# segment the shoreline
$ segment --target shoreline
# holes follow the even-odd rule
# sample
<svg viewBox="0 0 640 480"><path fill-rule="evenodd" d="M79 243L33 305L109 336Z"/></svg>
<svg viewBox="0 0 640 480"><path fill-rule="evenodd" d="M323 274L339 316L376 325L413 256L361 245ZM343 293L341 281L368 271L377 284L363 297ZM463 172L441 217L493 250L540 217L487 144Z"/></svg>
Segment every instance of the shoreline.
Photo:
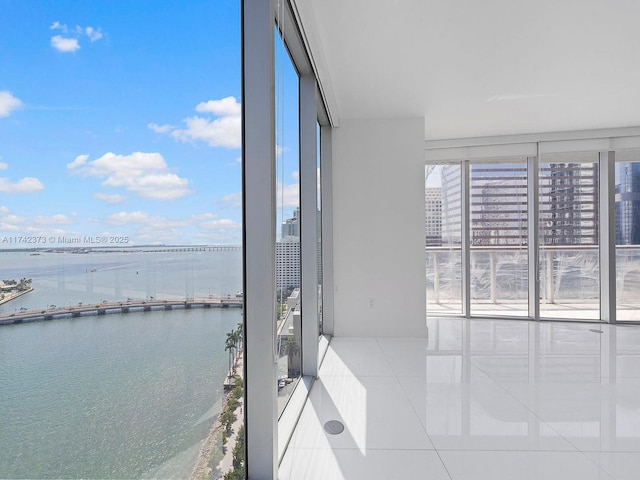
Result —
<svg viewBox="0 0 640 480"><path fill-rule="evenodd" d="M196 462L188 480L216 480L222 478L226 472L221 471L220 467L225 457L232 452L235 446L235 434L233 437L233 443L229 437L222 453L222 459L217 467L218 472L215 473L216 466L213 468L209 466L210 461L215 453L215 449L217 445L217 437L220 431L223 426L221 420L222 413L226 410L228 402L231 397L231 389L226 392L223 387L223 398L220 411L209 432L202 446ZM243 351L241 348L238 352L234 361L237 376L243 379L243 363L242 359ZM231 376L231 369L225 378L225 380ZM237 407L241 410L243 407Z"/></svg>
<svg viewBox="0 0 640 480"><path fill-rule="evenodd" d="M6 295L5 298L1 300L0 301L0 305L2 305L11 301L34 290L33 287L29 287L28 289L20 292L16 292L18 293L14 295L11 295L8 299Z"/></svg>
<svg viewBox="0 0 640 480"><path fill-rule="evenodd" d="M222 426L220 419L221 414L224 409L225 408L229 398L229 392L224 393L224 398L222 404L222 410L217 416L202 446L195 465L189 477L189 480L202 480L212 478L211 475L213 471L209 466L209 461L214 452L216 445L216 437Z"/></svg>

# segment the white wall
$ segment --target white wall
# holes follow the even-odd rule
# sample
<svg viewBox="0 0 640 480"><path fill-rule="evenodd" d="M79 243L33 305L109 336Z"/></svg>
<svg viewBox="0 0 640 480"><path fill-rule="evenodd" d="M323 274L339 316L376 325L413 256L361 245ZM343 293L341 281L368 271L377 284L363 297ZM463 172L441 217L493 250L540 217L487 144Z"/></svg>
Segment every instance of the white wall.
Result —
<svg viewBox="0 0 640 480"><path fill-rule="evenodd" d="M425 309L424 214L424 118L404 118L404 119L342 120L340 125L333 133L333 181L335 324L335 336L426 336Z"/></svg>

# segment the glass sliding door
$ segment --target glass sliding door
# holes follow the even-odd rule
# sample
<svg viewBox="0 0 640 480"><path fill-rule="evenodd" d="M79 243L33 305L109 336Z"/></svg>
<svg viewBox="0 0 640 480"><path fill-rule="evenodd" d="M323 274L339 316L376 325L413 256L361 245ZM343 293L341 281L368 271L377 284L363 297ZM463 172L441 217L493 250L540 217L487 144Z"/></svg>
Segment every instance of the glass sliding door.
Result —
<svg viewBox="0 0 640 480"><path fill-rule="evenodd" d="M540 313L542 318L566 319L600 319L599 240L599 185L598 152L544 155L540 158L539 171L539 231L540 297Z"/></svg>
<svg viewBox="0 0 640 480"><path fill-rule="evenodd" d="M425 246L427 312L430 316L444 314L479 316L533 317L544 320L582 320L601 321L601 286L605 285L601 263L601 229L606 227L608 218L615 219L615 237L611 239L615 264L615 320L621 322L640 322L640 168L640 148L615 151L615 165L612 169L611 212L600 209L607 191L600 163L601 151L544 153L537 159L523 156L461 160L457 163L447 160L425 166Z"/></svg>
<svg viewBox="0 0 640 480"><path fill-rule="evenodd" d="M514 158L505 163L489 162L470 164L470 269L471 315L489 315L528 316L527 205L527 167L526 158Z"/></svg>
<svg viewBox="0 0 640 480"><path fill-rule="evenodd" d="M640 150L616 152L615 177L615 199L616 293L617 311L616 316L618 321L640 321L640 173Z"/></svg>
<svg viewBox="0 0 640 480"><path fill-rule="evenodd" d="M460 164L426 165L425 170L425 233L426 289L427 311L429 315L450 314L462 314L462 266L461 262L462 226L461 179L462 169Z"/></svg>

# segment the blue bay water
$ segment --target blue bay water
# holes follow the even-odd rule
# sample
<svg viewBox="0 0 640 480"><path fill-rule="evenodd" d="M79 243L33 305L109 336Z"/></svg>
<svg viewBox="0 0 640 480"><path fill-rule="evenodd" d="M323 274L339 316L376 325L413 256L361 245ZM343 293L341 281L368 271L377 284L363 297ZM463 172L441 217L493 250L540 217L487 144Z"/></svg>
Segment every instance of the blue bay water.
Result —
<svg viewBox="0 0 640 480"><path fill-rule="evenodd" d="M228 358L224 348L225 335L242 320L240 309L221 308L111 314L0 327L0 478L185 478L190 472L219 407ZM177 298L232 294L241 289L241 252L93 253L89 254L45 253L34 255L2 252L0 256L0 279L32 278L34 291L1 306L0 313L12 312L22 307L30 309L130 298Z"/></svg>

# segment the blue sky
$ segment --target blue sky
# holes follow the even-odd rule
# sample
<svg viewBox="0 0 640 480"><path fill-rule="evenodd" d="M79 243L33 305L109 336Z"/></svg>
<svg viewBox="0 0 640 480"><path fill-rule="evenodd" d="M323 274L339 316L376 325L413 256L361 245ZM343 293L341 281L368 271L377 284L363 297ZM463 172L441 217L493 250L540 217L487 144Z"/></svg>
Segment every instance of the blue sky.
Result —
<svg viewBox="0 0 640 480"><path fill-rule="evenodd" d="M0 139L0 249L16 246L14 237L33 236L47 239L47 246L56 245L61 235L73 238L127 236L130 245L155 243L176 244L241 243L240 57L239 2L232 0L200 1L82 1L0 0ZM285 96L277 112L285 118L283 132L278 133L284 184L279 198L288 217L297 203L297 85L295 72L279 51L277 69Z"/></svg>

